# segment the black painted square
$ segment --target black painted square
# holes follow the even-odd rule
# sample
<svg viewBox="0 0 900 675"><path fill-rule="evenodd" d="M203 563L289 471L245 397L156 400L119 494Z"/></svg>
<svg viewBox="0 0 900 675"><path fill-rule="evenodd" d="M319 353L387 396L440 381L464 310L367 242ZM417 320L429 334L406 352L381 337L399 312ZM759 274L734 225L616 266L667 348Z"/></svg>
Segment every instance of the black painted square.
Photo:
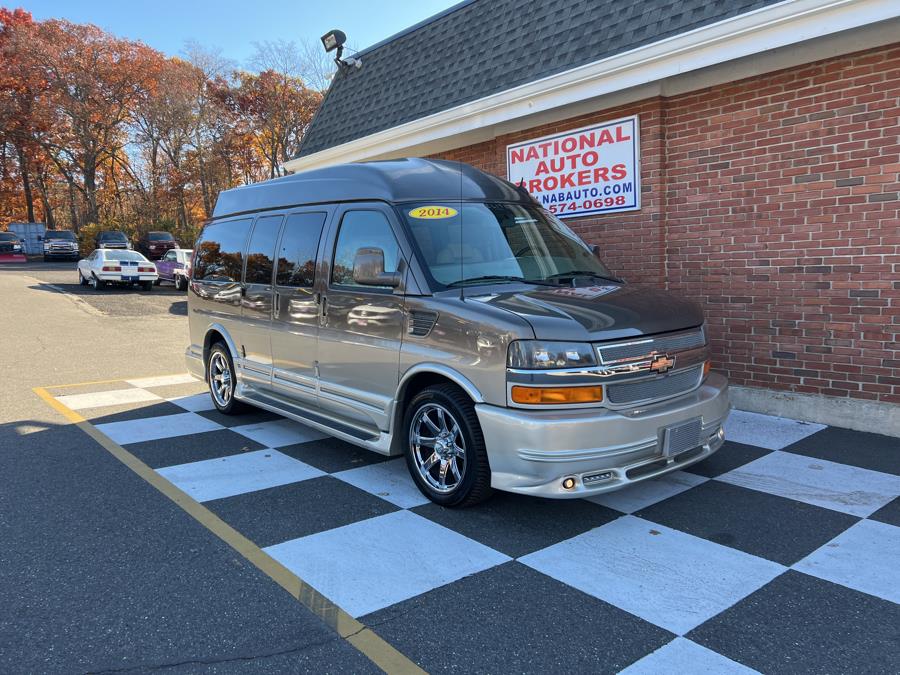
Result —
<svg viewBox="0 0 900 675"><path fill-rule="evenodd" d="M280 447L279 452L283 453L328 473L332 473L386 461L392 458L353 445L334 438L328 438L320 440Z"/></svg>
<svg viewBox="0 0 900 675"><path fill-rule="evenodd" d="M900 623L900 605L801 573L790 570L727 610L714 617L689 633L688 638L763 673L881 673L896 672L896 664L900 662L900 641L897 636Z"/></svg>
<svg viewBox="0 0 900 675"><path fill-rule="evenodd" d="M497 492L490 500L467 509L448 509L432 503L416 507L411 510L422 516L512 557L518 557L547 547L612 521L621 515L612 509L584 500L554 500Z"/></svg>
<svg viewBox="0 0 900 675"><path fill-rule="evenodd" d="M238 415L226 415L216 410L209 410L196 413L224 427L231 427L255 424L282 419L280 415L261 409L252 408L246 412Z"/></svg>
<svg viewBox="0 0 900 675"><path fill-rule="evenodd" d="M615 673L670 641L672 634L637 617L516 562L511 562L467 577L361 618L363 622L430 673L525 673Z"/></svg>
<svg viewBox="0 0 900 675"><path fill-rule="evenodd" d="M639 511L638 516L696 536L789 566L820 547L857 522L858 518L850 515L762 492L712 480Z"/></svg>
<svg viewBox="0 0 900 675"><path fill-rule="evenodd" d="M837 462L871 470L900 475L900 439L878 434L833 427L829 427L784 448L785 451L819 459Z"/></svg>
<svg viewBox="0 0 900 675"><path fill-rule="evenodd" d="M129 444L124 447L152 468L158 468L223 457L261 449L263 445L227 429L218 430Z"/></svg>
<svg viewBox="0 0 900 675"><path fill-rule="evenodd" d="M398 510L394 505L328 475L312 479L206 502L205 506L211 509L226 522L258 545L264 547L346 525Z"/></svg>
<svg viewBox="0 0 900 675"><path fill-rule="evenodd" d="M762 448L730 441L726 441L718 451L709 457L683 470L709 478L713 478L744 465L767 454L772 451Z"/></svg>

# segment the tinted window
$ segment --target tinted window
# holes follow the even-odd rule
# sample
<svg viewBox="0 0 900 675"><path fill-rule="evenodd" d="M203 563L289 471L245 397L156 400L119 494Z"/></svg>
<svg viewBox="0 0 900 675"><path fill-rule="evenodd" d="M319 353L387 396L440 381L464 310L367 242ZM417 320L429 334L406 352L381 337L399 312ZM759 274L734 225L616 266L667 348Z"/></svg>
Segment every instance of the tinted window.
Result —
<svg viewBox="0 0 900 675"><path fill-rule="evenodd" d="M173 237L171 233L165 232L150 232L148 235L148 241L172 241Z"/></svg>
<svg viewBox="0 0 900 675"><path fill-rule="evenodd" d="M213 223L205 227L196 246L196 256L193 277L195 279L215 281L240 281L244 259L242 254L252 220L242 220Z"/></svg>
<svg viewBox="0 0 900 675"><path fill-rule="evenodd" d="M143 255L133 251L105 251L104 253L106 260L138 261L146 261Z"/></svg>
<svg viewBox="0 0 900 675"><path fill-rule="evenodd" d="M278 265L276 283L281 286L304 287L312 287L315 279L316 254L322 230L326 217L326 213L304 213L290 215L286 222L278 255Z"/></svg>
<svg viewBox="0 0 900 675"><path fill-rule="evenodd" d="M257 219L247 250L247 262L245 278L245 283L252 284L264 284L268 285L272 284L273 260L278 233L283 216L270 216Z"/></svg>
<svg viewBox="0 0 900 675"><path fill-rule="evenodd" d="M59 231L47 230L44 236L45 240L57 240L74 241L75 239L74 233L71 231Z"/></svg>
<svg viewBox="0 0 900 675"><path fill-rule="evenodd" d="M358 286L353 280L353 266L356 253L360 248L376 247L383 249L385 262L385 272L396 272L399 255L399 247L386 217L379 211L351 211L344 214L335 250L332 277L332 283L349 286Z"/></svg>
<svg viewBox="0 0 900 675"><path fill-rule="evenodd" d="M119 232L102 232L99 236L99 241L112 241L116 242L123 241L127 241L127 239L123 233Z"/></svg>
<svg viewBox="0 0 900 675"><path fill-rule="evenodd" d="M0 241L12 241L14 242L18 241L18 237L14 234L10 233L0 233Z"/></svg>

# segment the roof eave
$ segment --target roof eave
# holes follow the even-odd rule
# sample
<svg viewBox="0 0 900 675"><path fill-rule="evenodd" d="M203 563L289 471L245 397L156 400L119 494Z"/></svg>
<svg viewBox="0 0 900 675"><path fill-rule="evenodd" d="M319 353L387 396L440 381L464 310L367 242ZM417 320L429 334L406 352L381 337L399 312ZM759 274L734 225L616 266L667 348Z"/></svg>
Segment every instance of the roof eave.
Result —
<svg viewBox="0 0 900 675"><path fill-rule="evenodd" d="M342 144L288 161L284 166L288 171L295 172L332 164L394 156L406 149L425 146L481 128L542 112L726 62L819 37L868 25L900 16L900 4L893 0L788 0L756 10L525 84Z"/></svg>

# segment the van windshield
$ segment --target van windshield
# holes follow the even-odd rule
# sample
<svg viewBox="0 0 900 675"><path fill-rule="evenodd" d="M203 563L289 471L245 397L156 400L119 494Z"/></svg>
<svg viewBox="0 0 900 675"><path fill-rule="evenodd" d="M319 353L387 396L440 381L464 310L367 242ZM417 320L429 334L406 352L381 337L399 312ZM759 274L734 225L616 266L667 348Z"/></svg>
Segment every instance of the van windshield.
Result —
<svg viewBox="0 0 900 675"><path fill-rule="evenodd" d="M569 228L553 215L541 208L517 204L484 202L486 203L424 204L403 206L402 212L421 254L421 258L435 281L444 286L453 286L467 284L525 281L543 284L569 282L576 277L592 277L617 280L586 244Z"/></svg>

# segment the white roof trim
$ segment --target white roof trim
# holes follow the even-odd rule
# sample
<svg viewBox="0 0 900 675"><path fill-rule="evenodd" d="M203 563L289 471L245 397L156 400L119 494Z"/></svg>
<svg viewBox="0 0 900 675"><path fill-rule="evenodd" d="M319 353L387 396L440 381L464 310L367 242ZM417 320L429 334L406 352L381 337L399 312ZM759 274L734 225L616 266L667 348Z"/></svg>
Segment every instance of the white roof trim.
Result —
<svg viewBox="0 0 900 675"><path fill-rule="evenodd" d="M288 161L284 166L288 171L296 172L328 165L381 157L481 128L736 59L900 16L900 3L895 0L787 0L780 3L703 27L507 90L333 147Z"/></svg>

